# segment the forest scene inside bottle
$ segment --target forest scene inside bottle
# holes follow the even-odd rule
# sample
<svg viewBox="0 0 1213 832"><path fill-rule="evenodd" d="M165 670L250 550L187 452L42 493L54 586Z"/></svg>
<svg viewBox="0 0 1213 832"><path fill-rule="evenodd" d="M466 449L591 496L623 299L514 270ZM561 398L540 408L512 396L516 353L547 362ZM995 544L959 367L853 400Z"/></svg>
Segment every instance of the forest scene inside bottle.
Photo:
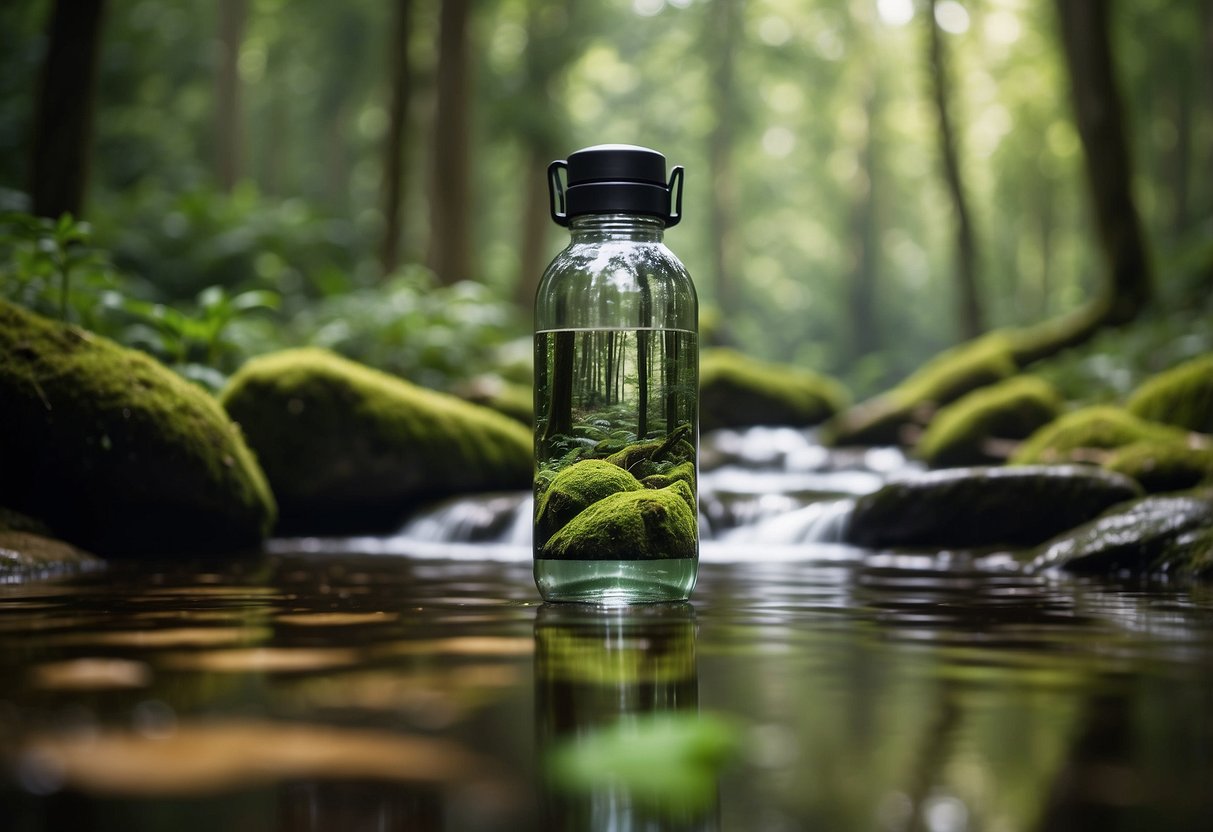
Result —
<svg viewBox="0 0 1213 832"><path fill-rule="evenodd" d="M698 554L697 490L697 341L695 332L672 329L563 329L535 333L536 404L535 557L552 561L665 561L672 573L681 568L693 575Z"/></svg>

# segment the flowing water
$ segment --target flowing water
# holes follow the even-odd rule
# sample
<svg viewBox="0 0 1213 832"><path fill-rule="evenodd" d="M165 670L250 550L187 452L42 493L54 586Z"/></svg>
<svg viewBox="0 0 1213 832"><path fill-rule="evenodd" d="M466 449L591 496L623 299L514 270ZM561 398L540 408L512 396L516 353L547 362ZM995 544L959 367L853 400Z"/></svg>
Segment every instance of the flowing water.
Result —
<svg viewBox="0 0 1213 832"><path fill-rule="evenodd" d="M446 505L394 537L280 540L259 561L128 564L63 580L0 586L0 823L4 830L406 830L553 829L886 830L1201 830L1213 828L1213 589L1033 576L958 554L871 553L827 541L850 499L905 465L894 452L828 455L795 431L721 435L704 444L704 546L698 587L690 604L598 608L542 604L532 582L530 546L514 519L528 509L523 495L498 495ZM653 717L726 731L732 740L653 741ZM609 746L620 725L643 754Z"/></svg>

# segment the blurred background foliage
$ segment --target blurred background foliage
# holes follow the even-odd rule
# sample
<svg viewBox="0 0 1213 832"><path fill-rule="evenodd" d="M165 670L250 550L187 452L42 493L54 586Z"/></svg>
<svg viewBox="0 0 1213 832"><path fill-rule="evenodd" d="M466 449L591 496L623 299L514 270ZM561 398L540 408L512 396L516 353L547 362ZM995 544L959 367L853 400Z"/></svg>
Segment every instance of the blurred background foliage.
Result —
<svg viewBox="0 0 1213 832"><path fill-rule="evenodd" d="M39 223L12 212L0 226L4 294L142 346L212 386L250 354L289 344L318 343L433 386L446 388L518 358L539 273L564 240L547 216L544 165L584 145L615 141L653 146L687 169L687 220L666 238L696 279L714 340L839 376L860 396L878 392L969 331L975 322L958 313L953 201L941 167L937 96L946 101L971 228L981 328L1024 325L1077 310L1096 290L1105 268L1095 241L1054 4L1038 0L422 0L323 2L316 0L88 0L101 7L87 184L76 223ZM1054 362L1053 374L1073 396L1107 397L1159 363L1212 348L1213 244L1213 1L1117 3L1111 36L1133 154L1135 191L1154 265L1157 299L1133 333L1106 336ZM0 6L0 211L30 211L32 132L55 2L18 0Z"/></svg>

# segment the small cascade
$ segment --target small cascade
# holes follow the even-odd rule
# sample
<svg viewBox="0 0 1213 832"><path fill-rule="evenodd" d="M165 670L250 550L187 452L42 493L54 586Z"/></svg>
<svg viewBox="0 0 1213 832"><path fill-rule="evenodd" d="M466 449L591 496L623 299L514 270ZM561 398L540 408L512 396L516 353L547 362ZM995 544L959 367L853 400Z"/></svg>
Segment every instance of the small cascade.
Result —
<svg viewBox="0 0 1213 832"><path fill-rule="evenodd" d="M855 503L853 499L838 499L817 501L788 512L772 514L752 524L729 529L721 535L722 541L771 544L819 543L841 543Z"/></svg>
<svg viewBox="0 0 1213 832"><path fill-rule="evenodd" d="M399 536L425 542L479 543L530 543L531 495L525 492L512 492L452 498L411 518L401 530ZM519 540L521 533L526 535Z"/></svg>

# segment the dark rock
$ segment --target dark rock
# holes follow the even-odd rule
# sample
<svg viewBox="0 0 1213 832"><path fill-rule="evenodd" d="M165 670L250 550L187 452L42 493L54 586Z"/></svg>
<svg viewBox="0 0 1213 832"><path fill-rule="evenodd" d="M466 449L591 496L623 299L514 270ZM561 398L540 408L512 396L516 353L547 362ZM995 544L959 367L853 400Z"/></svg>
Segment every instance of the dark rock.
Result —
<svg viewBox="0 0 1213 832"><path fill-rule="evenodd" d="M1138 486L1126 477L1086 466L1010 467L944 469L889 483L874 493L859 499L844 538L850 543L867 547L980 547L1000 545L1034 545L1090 519L1111 506L1140 495Z"/></svg>
<svg viewBox="0 0 1213 832"><path fill-rule="evenodd" d="M1026 554L1030 571L1053 569L1088 574L1180 575L1202 577L1213 575L1213 492L1205 491L1185 494L1147 497L1113 508L1094 520L1058 536Z"/></svg>
<svg viewBox="0 0 1213 832"><path fill-rule="evenodd" d="M1159 493L1187 490L1205 484L1213 484L1213 447L1193 447L1188 441L1162 442L1145 441L1127 445L1113 451L1103 463L1102 468L1132 477L1139 482L1147 493Z"/></svg>
<svg viewBox="0 0 1213 832"><path fill-rule="evenodd" d="M65 542L42 535L24 531L0 530L0 580L44 578L51 575L66 574L97 567L103 563L100 559Z"/></svg>
<svg viewBox="0 0 1213 832"><path fill-rule="evenodd" d="M700 367L700 422L703 430L761 425L813 426L831 417L847 404L848 395L844 387L834 379L794 366L764 362L728 349L717 348L703 352Z"/></svg>

